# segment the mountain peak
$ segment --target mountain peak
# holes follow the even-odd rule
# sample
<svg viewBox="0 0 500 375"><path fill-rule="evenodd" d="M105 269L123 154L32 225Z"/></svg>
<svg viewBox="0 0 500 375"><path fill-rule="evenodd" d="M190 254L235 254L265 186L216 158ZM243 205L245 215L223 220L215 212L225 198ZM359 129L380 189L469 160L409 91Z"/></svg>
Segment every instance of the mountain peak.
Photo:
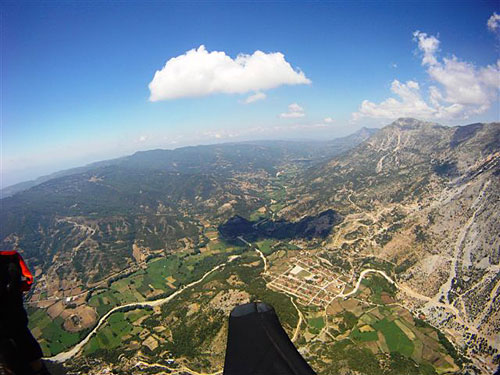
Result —
<svg viewBox="0 0 500 375"><path fill-rule="evenodd" d="M407 117L401 117L396 120L388 126L397 127L401 129L409 129L409 130L421 128L426 127L441 127L443 126L433 122L428 122L413 118Z"/></svg>

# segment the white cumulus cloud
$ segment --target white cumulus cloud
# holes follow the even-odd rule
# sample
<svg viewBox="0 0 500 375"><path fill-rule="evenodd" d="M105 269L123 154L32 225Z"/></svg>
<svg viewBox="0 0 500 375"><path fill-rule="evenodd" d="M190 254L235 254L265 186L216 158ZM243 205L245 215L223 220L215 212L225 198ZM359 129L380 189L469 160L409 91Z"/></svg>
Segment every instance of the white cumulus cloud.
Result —
<svg viewBox="0 0 500 375"><path fill-rule="evenodd" d="M302 71L293 68L281 52L267 53L256 51L252 55L242 54L233 59L222 51L207 51L203 44L199 48L188 51L186 53L168 60L162 69L157 71L149 85L151 101L157 101L174 99L186 97L197 97L219 93L234 94L271 89L283 85L311 84L311 82Z"/></svg>
<svg viewBox="0 0 500 375"><path fill-rule="evenodd" d="M418 44L419 50L423 52L422 65L428 64L433 65L438 63L435 55L438 50L440 41L434 36L429 36L425 33L418 31L413 32L414 39Z"/></svg>
<svg viewBox="0 0 500 375"><path fill-rule="evenodd" d="M422 54L422 65L426 67L431 85L424 93L417 81L409 81L402 83L397 80L392 81L391 90L396 97L391 97L377 104L367 100L363 101L358 111L352 115L354 120L364 117L391 119L402 117L416 117L428 119L440 119L467 118L473 115L482 113L489 109L492 104L499 101L500 77L500 59L496 64L479 67L472 63L460 60L456 56L440 59L437 55L440 42L436 37L416 30L413 36Z"/></svg>
<svg viewBox="0 0 500 375"><path fill-rule="evenodd" d="M260 100L264 100L267 96L265 93L258 92L246 98L244 102L246 104L250 104Z"/></svg>
<svg viewBox="0 0 500 375"><path fill-rule="evenodd" d="M334 121L335 120L331 117L327 117L322 120L326 123L333 123Z"/></svg>
<svg viewBox="0 0 500 375"><path fill-rule="evenodd" d="M362 117L383 118L412 117L428 118L436 113L425 101L421 96L420 87L418 83L414 81L408 81L404 84L395 79L391 85L391 91L399 97L399 100L394 98L389 98L378 104L365 100L362 103L358 112L352 116L356 120Z"/></svg>
<svg viewBox="0 0 500 375"><path fill-rule="evenodd" d="M280 116L282 118L298 118L303 117L305 116L305 112L303 108L299 105L297 103L293 103L288 106L288 111L284 113L281 113Z"/></svg>
<svg viewBox="0 0 500 375"><path fill-rule="evenodd" d="M500 15L495 12L494 12L487 22L487 26L490 31L494 32L499 28L500 24Z"/></svg>

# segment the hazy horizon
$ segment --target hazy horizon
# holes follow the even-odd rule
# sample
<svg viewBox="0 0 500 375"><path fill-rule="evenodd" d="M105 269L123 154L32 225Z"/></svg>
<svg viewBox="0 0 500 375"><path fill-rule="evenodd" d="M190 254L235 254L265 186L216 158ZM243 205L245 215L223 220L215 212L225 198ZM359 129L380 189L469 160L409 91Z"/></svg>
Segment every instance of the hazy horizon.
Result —
<svg viewBox="0 0 500 375"><path fill-rule="evenodd" d="M355 133L363 128L363 126L356 130L345 134L335 135L333 134L325 136L307 137L288 137L284 136L280 137L265 136L252 138L248 138L240 137L231 139L231 138L219 140L215 139L210 139L205 142L200 141L191 143L170 145L170 147L155 146L132 149L119 153L106 155L105 152L101 157L97 156L93 158L86 157L81 159L75 159L62 164L55 164L43 170L36 168L32 170L21 171L16 182L8 184L1 184L1 190L21 183L26 182L55 173L69 169L81 167L98 162L126 157L132 155L137 152L141 152L161 149L162 150L174 150L186 147L208 146L220 144L245 143L268 141L306 142L314 142L329 141L347 136Z"/></svg>
<svg viewBox="0 0 500 375"><path fill-rule="evenodd" d="M364 127L380 127L399 117L414 117L447 125L499 121L500 47L499 5L495 2L441 2L380 5L368 2L291 4L277 3L150 3L126 2L117 6L98 2L37 3L7 1L2 4L2 129L1 188L61 170L154 148L174 148L195 144L260 139L306 138L320 139L341 137Z"/></svg>

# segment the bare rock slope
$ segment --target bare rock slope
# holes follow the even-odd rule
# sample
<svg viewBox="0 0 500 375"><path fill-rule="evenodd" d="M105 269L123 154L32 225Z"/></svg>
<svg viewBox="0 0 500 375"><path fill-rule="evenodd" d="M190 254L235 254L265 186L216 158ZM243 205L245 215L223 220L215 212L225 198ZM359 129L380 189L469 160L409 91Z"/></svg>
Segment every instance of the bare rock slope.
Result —
<svg viewBox="0 0 500 375"><path fill-rule="evenodd" d="M476 124L460 127L447 127L411 119L399 119L374 135L354 149L325 163L320 167L306 171L289 192L295 203L283 209L282 214L292 217L308 212L317 212L332 207L345 217L338 230L323 244L332 251L340 251L347 257L362 257L373 256L393 265L393 271L400 288L400 296L408 306L454 338L455 344L482 366L495 367L500 346L500 123Z"/></svg>

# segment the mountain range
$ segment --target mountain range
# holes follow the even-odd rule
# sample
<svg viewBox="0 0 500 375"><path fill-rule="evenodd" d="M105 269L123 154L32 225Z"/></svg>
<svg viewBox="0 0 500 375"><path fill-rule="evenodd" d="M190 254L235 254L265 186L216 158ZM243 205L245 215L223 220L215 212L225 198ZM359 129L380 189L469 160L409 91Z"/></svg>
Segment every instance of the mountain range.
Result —
<svg viewBox="0 0 500 375"><path fill-rule="evenodd" d="M47 283L47 296L63 296L69 289L90 290L101 282L141 265L153 257L203 250L207 240L203 230L218 227L222 236L231 228L232 239L253 231L257 222L264 223L251 239L276 238L275 230L296 230L329 212L331 226L319 236L290 236L298 247L322 248L333 256L359 262L369 258L397 281L397 299L406 307L446 334L457 349L480 369L498 365L500 342L500 123L478 124L450 127L403 117L379 130L365 128L351 136L325 142L264 141L189 147L172 150L152 150L59 173L1 190L0 245L2 249L18 248ZM308 227L308 232L317 233L319 227Z"/></svg>

